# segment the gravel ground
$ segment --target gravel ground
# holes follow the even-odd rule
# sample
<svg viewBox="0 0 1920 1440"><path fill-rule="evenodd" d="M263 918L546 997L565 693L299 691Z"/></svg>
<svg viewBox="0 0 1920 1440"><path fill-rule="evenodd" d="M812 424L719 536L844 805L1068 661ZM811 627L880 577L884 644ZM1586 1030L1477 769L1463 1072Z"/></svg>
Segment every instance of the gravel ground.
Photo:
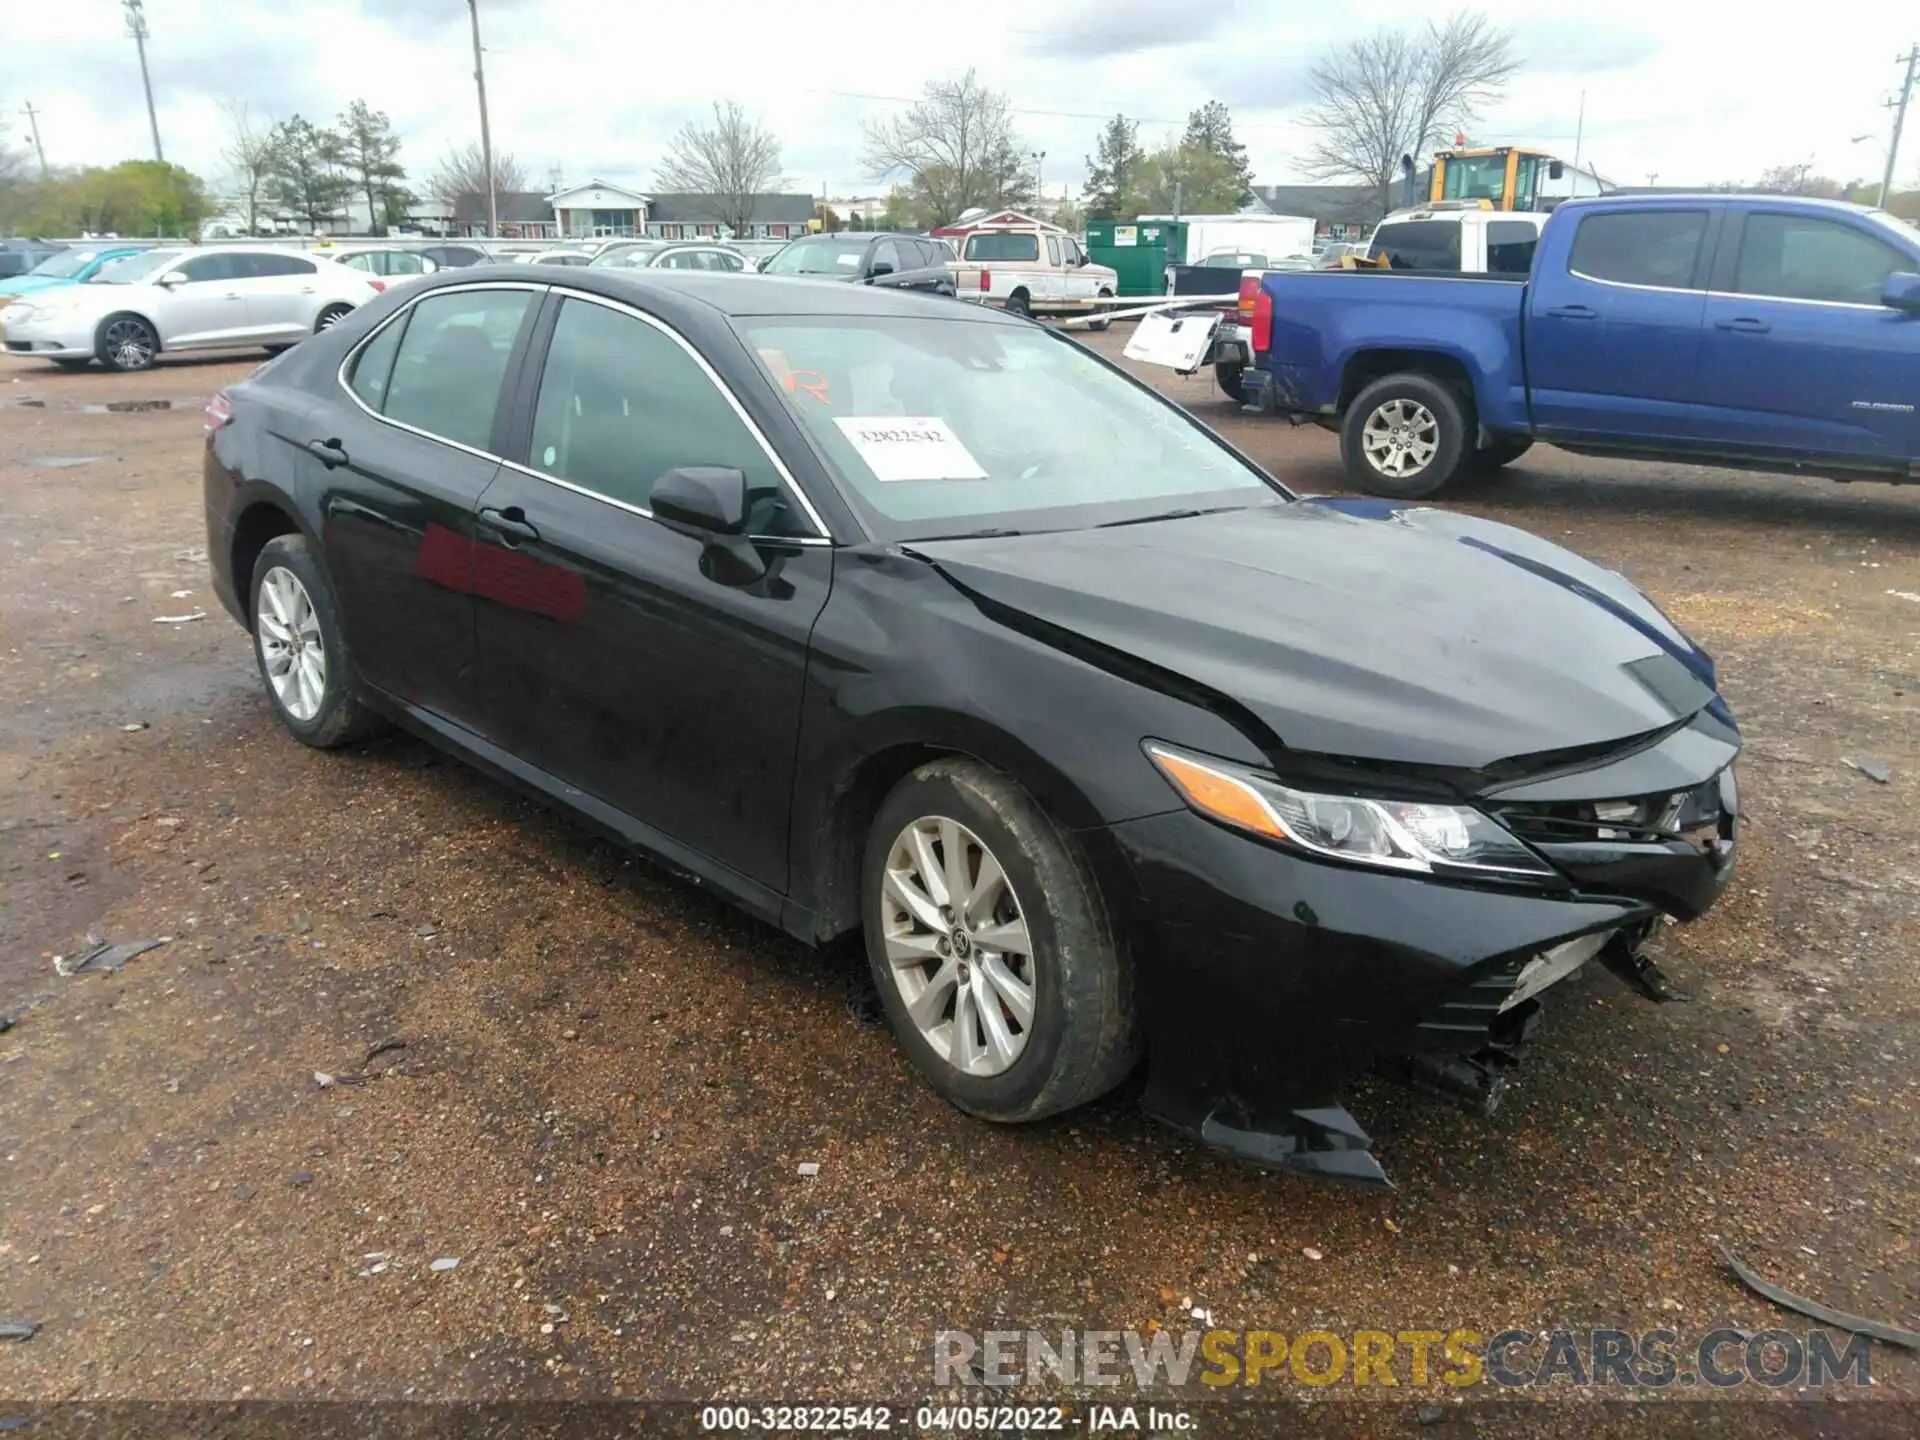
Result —
<svg viewBox="0 0 1920 1440"><path fill-rule="evenodd" d="M999 1131L959 1116L918 1085L864 1000L858 955L810 953L408 738L320 756L282 734L259 691L246 640L211 597L199 494L199 401L249 364L175 362L143 376L71 375L0 361L0 905L0 1088L0 1318L41 1322L32 1341L0 1345L0 1395L29 1400L905 1399L929 1394L935 1330L1185 1328L1358 1329L1806 1329L1731 1279L1714 1236L1786 1287L1910 1328L1920 1323L1920 866L1920 492L1584 460L1543 449L1447 502L1535 530L1628 574L1714 653L1749 740L1741 775L1750 822L1735 886L1706 921L1666 932L1663 961L1694 1001L1655 1007L1594 972L1557 991L1531 1062L1490 1123L1382 1086L1352 1098L1399 1190L1380 1194L1262 1176L1143 1121L1124 1097L1036 1128ZM1653 1414L1692 1433L1920 1431L1920 1362L1877 1345L1871 1387L1813 1406L1795 1390L1674 1391ZM1563 1388L1471 1414L1356 1402L1461 1397L1337 1386L1307 1408L1332 1433L1611 1433L1646 1421ZM1333 436L1238 414L1207 382L1166 376L1161 387L1299 489L1342 489ZM57 975L88 936L171 939L114 975ZM1208 1410L1200 1428L1266 1433L1270 1412ZM103 412L109 402L173 399L176 407ZM1880 784L1846 761L1890 766Z"/></svg>

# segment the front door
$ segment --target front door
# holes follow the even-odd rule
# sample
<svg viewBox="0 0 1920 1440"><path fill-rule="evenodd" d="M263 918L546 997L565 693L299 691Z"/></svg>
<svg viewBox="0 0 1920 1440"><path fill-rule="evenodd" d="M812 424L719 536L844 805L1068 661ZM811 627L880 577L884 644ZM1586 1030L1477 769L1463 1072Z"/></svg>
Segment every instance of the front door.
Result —
<svg viewBox="0 0 1920 1440"><path fill-rule="evenodd" d="M309 480L318 488L324 546L357 668L366 681L407 704L472 726L477 711L473 624L473 513L499 465L494 434L502 394L539 295L533 286L499 286L436 292L394 318L363 345L349 363L350 392L313 410L305 439Z"/></svg>
<svg viewBox="0 0 1920 1440"><path fill-rule="evenodd" d="M1677 438L1699 438L1695 390L1712 210L1662 207L1580 214L1566 265L1548 265L1526 291L1525 342L1526 369L1535 426L1545 439L1591 437L1620 442L1664 443Z"/></svg>
<svg viewBox="0 0 1920 1440"><path fill-rule="evenodd" d="M191 257L167 273L183 277L181 281L165 286L155 308L162 346L168 349L191 349L243 342L248 323L237 255L218 252Z"/></svg>
<svg viewBox="0 0 1920 1440"><path fill-rule="evenodd" d="M1887 275L1920 267L1860 219L1763 209L1729 217L1730 229L1707 301L1700 360L1700 396L1710 441L1744 453L1772 450L1829 457L1841 463L1886 464L1901 469L1920 451L1920 319L1879 304Z"/></svg>
<svg viewBox="0 0 1920 1440"><path fill-rule="evenodd" d="M714 378L665 326L615 304L568 297L560 304L535 402L525 468L507 465L481 499L476 565L477 627L491 740L588 795L771 890L787 889L787 827L809 635L828 594L834 555L797 507L777 467ZM753 528L775 569L765 583L738 589L706 577L701 542L657 524L646 507L658 477L683 465L741 469L758 497Z"/></svg>

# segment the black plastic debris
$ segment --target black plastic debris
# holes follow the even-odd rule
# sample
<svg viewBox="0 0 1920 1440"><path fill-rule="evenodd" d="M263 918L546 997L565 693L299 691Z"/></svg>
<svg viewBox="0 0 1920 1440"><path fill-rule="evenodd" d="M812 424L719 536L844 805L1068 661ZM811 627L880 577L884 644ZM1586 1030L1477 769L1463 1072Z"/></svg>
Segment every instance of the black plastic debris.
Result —
<svg viewBox="0 0 1920 1440"><path fill-rule="evenodd" d="M368 1047L365 1058L368 1063L383 1054L405 1049L407 1041L400 1036L387 1036Z"/></svg>
<svg viewBox="0 0 1920 1440"><path fill-rule="evenodd" d="M1844 763L1879 784L1886 784L1890 782L1892 771L1890 767L1880 762L1848 757Z"/></svg>
<svg viewBox="0 0 1920 1440"><path fill-rule="evenodd" d="M1920 1351L1920 1333L1833 1309L1772 1284L1745 1265L1722 1243L1720 1247L1723 1257L1739 1279L1750 1289L1777 1305L1851 1333L1864 1334L1889 1344Z"/></svg>
<svg viewBox="0 0 1920 1440"><path fill-rule="evenodd" d="M32 1339L42 1329L39 1322L20 1320L0 1320L0 1341L13 1341L24 1342Z"/></svg>
<svg viewBox="0 0 1920 1440"><path fill-rule="evenodd" d="M102 942L79 954L55 958L55 971L65 977L92 972L118 972L133 958L168 943L166 938L112 945Z"/></svg>
<svg viewBox="0 0 1920 1440"><path fill-rule="evenodd" d="M4 1034L12 1028L16 1022L12 1016L6 1015L0 1015L0 1034Z"/></svg>

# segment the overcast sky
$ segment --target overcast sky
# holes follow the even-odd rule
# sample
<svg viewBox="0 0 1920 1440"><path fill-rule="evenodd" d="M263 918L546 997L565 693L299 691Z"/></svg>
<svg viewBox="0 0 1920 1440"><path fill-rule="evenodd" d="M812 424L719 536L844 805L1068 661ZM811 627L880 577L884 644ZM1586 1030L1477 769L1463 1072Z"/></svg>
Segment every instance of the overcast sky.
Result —
<svg viewBox="0 0 1920 1440"><path fill-rule="evenodd" d="M1013 100L1025 148L1041 151L1048 193L1082 176L1102 119L1118 110L1139 119L1150 144L1208 98L1228 102L1260 182L1302 181L1304 71L1323 48L1379 25L1421 23L1433 6L1387 0L983 0L881 6L870 0L652 0L480 0L495 144L521 159L541 189L556 169L569 182L596 177L645 189L676 126L721 96L756 109L782 139L790 187L845 196L884 189L860 167L860 122L971 66ZM1901 79L1894 57L1920 37L1920 8L1910 0L1866 0L1765 12L1726 0L1489 0L1481 7L1512 31L1525 70L1473 129L1475 139L1541 145L1571 159L1584 91L1582 159L1618 183L1688 183L1756 177L1767 166L1808 160L1835 178L1879 175L1892 113L1881 106ZM464 0L146 0L150 60L166 156L222 184L223 100L241 100L261 123L295 112L329 120L357 96L390 113L404 142L403 160L422 173L445 147L478 136ZM0 110L16 147L28 139L21 104L34 103L51 164L102 163L151 153L136 61L119 0L9 0L0 16ZM1920 174L1920 113L1911 115L1900 178Z"/></svg>

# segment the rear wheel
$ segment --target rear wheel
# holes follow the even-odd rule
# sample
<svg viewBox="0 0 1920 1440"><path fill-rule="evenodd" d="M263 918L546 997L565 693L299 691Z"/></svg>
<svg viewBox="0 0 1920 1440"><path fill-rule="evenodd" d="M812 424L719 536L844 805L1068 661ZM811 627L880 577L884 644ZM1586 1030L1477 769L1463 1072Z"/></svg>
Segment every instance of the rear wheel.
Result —
<svg viewBox="0 0 1920 1440"><path fill-rule="evenodd" d="M1095 331L1104 331L1110 328L1112 321L1111 316L1105 313L1111 306L1113 296L1110 290L1103 288L1098 293L1097 313L1099 317L1089 322L1089 329Z"/></svg>
<svg viewBox="0 0 1920 1440"><path fill-rule="evenodd" d="M1351 482L1368 493L1396 498L1420 498L1437 492L1458 470L1465 452L1468 430L1465 408L1457 394L1438 380L1423 374L1399 374L1368 384L1348 407L1341 428L1342 457Z"/></svg>
<svg viewBox="0 0 1920 1440"><path fill-rule="evenodd" d="M153 367L160 349L160 341L150 322L136 315L122 314L110 316L102 322L96 336L96 357L109 369L122 372L142 371Z"/></svg>
<svg viewBox="0 0 1920 1440"><path fill-rule="evenodd" d="M1216 382L1223 393L1236 404L1244 403L1243 366L1240 362L1221 362L1215 364L1214 371Z"/></svg>
<svg viewBox="0 0 1920 1440"><path fill-rule="evenodd" d="M1032 312L1029 293L1024 290L1017 290L1008 296L1004 304L1005 309L1015 314L1030 317Z"/></svg>
<svg viewBox="0 0 1920 1440"><path fill-rule="evenodd" d="M330 583L303 535L284 535L269 541L256 559L250 593L257 664L267 693L283 725L304 743L324 750L343 745L380 729L380 721L356 696L353 662Z"/></svg>
<svg viewBox="0 0 1920 1440"><path fill-rule="evenodd" d="M319 314L315 323L315 333L323 332L338 323L352 313L352 306L336 304L326 307Z"/></svg>
<svg viewBox="0 0 1920 1440"><path fill-rule="evenodd" d="M972 1114L1000 1122L1030 1122L1092 1100L1124 1079L1139 1054L1129 965L1091 874L1067 837L1016 782L974 761L947 760L924 766L900 784L882 805L869 834L864 860L863 909L869 963L891 1026L915 1066L944 1098Z"/></svg>
<svg viewBox="0 0 1920 1440"><path fill-rule="evenodd" d="M1531 437L1516 439L1498 438L1490 445L1474 451L1465 461L1462 468L1464 473L1484 475L1489 474L1512 463L1529 451L1534 442Z"/></svg>

